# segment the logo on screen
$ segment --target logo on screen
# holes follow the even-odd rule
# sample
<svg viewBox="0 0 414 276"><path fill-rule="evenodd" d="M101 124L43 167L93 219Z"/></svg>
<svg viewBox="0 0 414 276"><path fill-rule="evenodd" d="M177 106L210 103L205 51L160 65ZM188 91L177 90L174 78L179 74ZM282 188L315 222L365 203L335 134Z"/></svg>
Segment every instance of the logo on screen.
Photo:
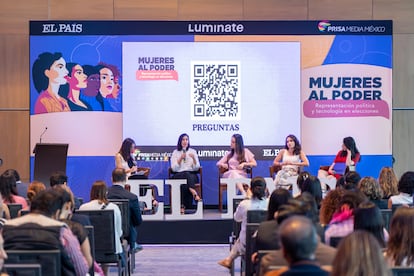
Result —
<svg viewBox="0 0 414 276"><path fill-rule="evenodd" d="M327 21L322 21L318 23L318 27L319 31L323 32L327 30L326 29L330 26L332 25Z"/></svg>

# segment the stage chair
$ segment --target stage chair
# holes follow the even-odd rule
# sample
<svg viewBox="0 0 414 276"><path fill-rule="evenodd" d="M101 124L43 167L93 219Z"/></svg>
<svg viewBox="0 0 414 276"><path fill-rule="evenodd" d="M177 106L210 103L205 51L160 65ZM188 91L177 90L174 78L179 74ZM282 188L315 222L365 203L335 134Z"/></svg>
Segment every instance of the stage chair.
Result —
<svg viewBox="0 0 414 276"><path fill-rule="evenodd" d="M218 182L219 190L218 188L219 194L218 193L219 200L218 204L219 210L221 213L223 209L223 194L226 190L227 192L227 184L221 183L220 180L222 177L223 173L224 173L229 169L218 168ZM252 179L253 177L253 169L250 167L249 167L245 169L245 170L249 178ZM249 187L249 185L245 184L243 184L244 189L247 190Z"/></svg>
<svg viewBox="0 0 414 276"><path fill-rule="evenodd" d="M280 165L271 164L273 165L269 166L269 173L270 177L274 180L276 175L279 170L281 170L282 166Z"/></svg>
<svg viewBox="0 0 414 276"><path fill-rule="evenodd" d="M112 266L117 266L118 270L118 275L121 276L128 275L128 267L126 263L124 267L122 264L121 256L116 253L115 237L114 220L114 210L81 210L76 212L89 216L91 222L94 227L95 255L96 262L102 264Z"/></svg>
<svg viewBox="0 0 414 276"><path fill-rule="evenodd" d="M4 264L3 266L3 270L10 276L41 276L42 274L41 269L41 265L39 264Z"/></svg>
<svg viewBox="0 0 414 276"><path fill-rule="evenodd" d="M10 215L11 219L15 218L19 216L19 212L22 208L22 204L14 203L7 203L8 209L9 207Z"/></svg>
<svg viewBox="0 0 414 276"><path fill-rule="evenodd" d="M40 264L41 268L41 275L62 275L61 266L61 254L59 249L55 249L53 250L6 250L8 258L5 260L5 264L9 265L20 264Z"/></svg>

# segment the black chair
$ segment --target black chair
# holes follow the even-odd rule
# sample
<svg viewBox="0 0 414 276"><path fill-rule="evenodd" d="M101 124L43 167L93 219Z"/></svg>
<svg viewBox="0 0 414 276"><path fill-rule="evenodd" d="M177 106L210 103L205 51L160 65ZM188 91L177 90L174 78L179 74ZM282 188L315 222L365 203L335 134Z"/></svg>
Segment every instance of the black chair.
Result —
<svg viewBox="0 0 414 276"><path fill-rule="evenodd" d="M414 274L414 268L404 267L392 267L391 269L393 276L413 276Z"/></svg>
<svg viewBox="0 0 414 276"><path fill-rule="evenodd" d="M384 227L385 227L388 232L389 230L389 228L392 215L392 209L380 209L381 214L383 219Z"/></svg>
<svg viewBox="0 0 414 276"><path fill-rule="evenodd" d="M6 264L3 266L3 270L7 273L8 276L40 276L42 275L41 270L41 265L39 264Z"/></svg>
<svg viewBox="0 0 414 276"><path fill-rule="evenodd" d="M121 213L122 225L122 233L123 231L122 238L123 242L122 242L124 249L127 253L127 261L130 273L131 272L132 273L135 267L135 254L128 248L128 244L127 240L129 236L130 228L130 217L129 200L127 199L109 199L109 202L116 204L119 208Z"/></svg>
<svg viewBox="0 0 414 276"><path fill-rule="evenodd" d="M246 235L245 261L244 259L245 265L245 275L252 275L254 271L254 268L251 260L251 256L253 253L254 248L253 244L255 240L254 235L258 229L260 223L266 220L268 214L267 210L248 210L247 215Z"/></svg>
<svg viewBox="0 0 414 276"><path fill-rule="evenodd" d="M87 230L88 234L88 238L90 245L91 252L92 258L93 263L95 260L95 249L94 232L94 227L91 225L87 225L83 227ZM90 275L93 276L94 274L94 266L92 266L89 272Z"/></svg>
<svg viewBox="0 0 414 276"><path fill-rule="evenodd" d="M392 215L394 214L396 210L400 207L407 206L411 207L414 205L412 204L392 204Z"/></svg>
<svg viewBox="0 0 414 276"><path fill-rule="evenodd" d="M11 264L40 264L41 266L42 275L61 275L62 271L61 270L61 254L60 250L6 250L8 258L4 261L6 265Z"/></svg>
<svg viewBox="0 0 414 276"><path fill-rule="evenodd" d="M19 216L19 212L22 208L22 204L14 203L8 203L7 206L9 208L10 214L11 219L15 218Z"/></svg>
<svg viewBox="0 0 414 276"><path fill-rule="evenodd" d="M344 237L331 237L330 240L329 245L332 247L337 248L340 242L343 238Z"/></svg>
<svg viewBox="0 0 414 276"><path fill-rule="evenodd" d="M118 270L118 275L120 276L128 274L127 265L123 266L122 260L122 256L116 253L116 242L115 238L114 217L114 211L105 209L103 210L79 210L76 212L89 216L91 222L94 227L95 255L96 262L107 265L113 265L117 266Z"/></svg>

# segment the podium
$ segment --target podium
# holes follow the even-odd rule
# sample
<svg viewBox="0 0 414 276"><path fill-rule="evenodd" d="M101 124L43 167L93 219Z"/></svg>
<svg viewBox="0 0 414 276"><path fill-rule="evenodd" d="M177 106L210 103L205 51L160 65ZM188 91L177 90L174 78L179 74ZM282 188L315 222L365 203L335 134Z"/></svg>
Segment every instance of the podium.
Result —
<svg viewBox="0 0 414 276"><path fill-rule="evenodd" d="M50 185L50 178L51 174L57 171L61 171L66 173L66 166L67 158L68 144L37 143L34 149L35 158L34 161L34 180L40 181L44 183L48 188Z"/></svg>

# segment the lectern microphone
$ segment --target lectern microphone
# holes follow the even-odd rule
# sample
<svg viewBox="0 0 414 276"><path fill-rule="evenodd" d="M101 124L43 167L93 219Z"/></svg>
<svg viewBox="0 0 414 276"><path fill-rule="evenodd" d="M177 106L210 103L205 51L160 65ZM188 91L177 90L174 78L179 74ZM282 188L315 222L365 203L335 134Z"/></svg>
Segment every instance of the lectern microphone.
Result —
<svg viewBox="0 0 414 276"><path fill-rule="evenodd" d="M40 137L40 143L42 143L42 138L45 133L46 132L48 128L46 126L44 130L41 134Z"/></svg>

